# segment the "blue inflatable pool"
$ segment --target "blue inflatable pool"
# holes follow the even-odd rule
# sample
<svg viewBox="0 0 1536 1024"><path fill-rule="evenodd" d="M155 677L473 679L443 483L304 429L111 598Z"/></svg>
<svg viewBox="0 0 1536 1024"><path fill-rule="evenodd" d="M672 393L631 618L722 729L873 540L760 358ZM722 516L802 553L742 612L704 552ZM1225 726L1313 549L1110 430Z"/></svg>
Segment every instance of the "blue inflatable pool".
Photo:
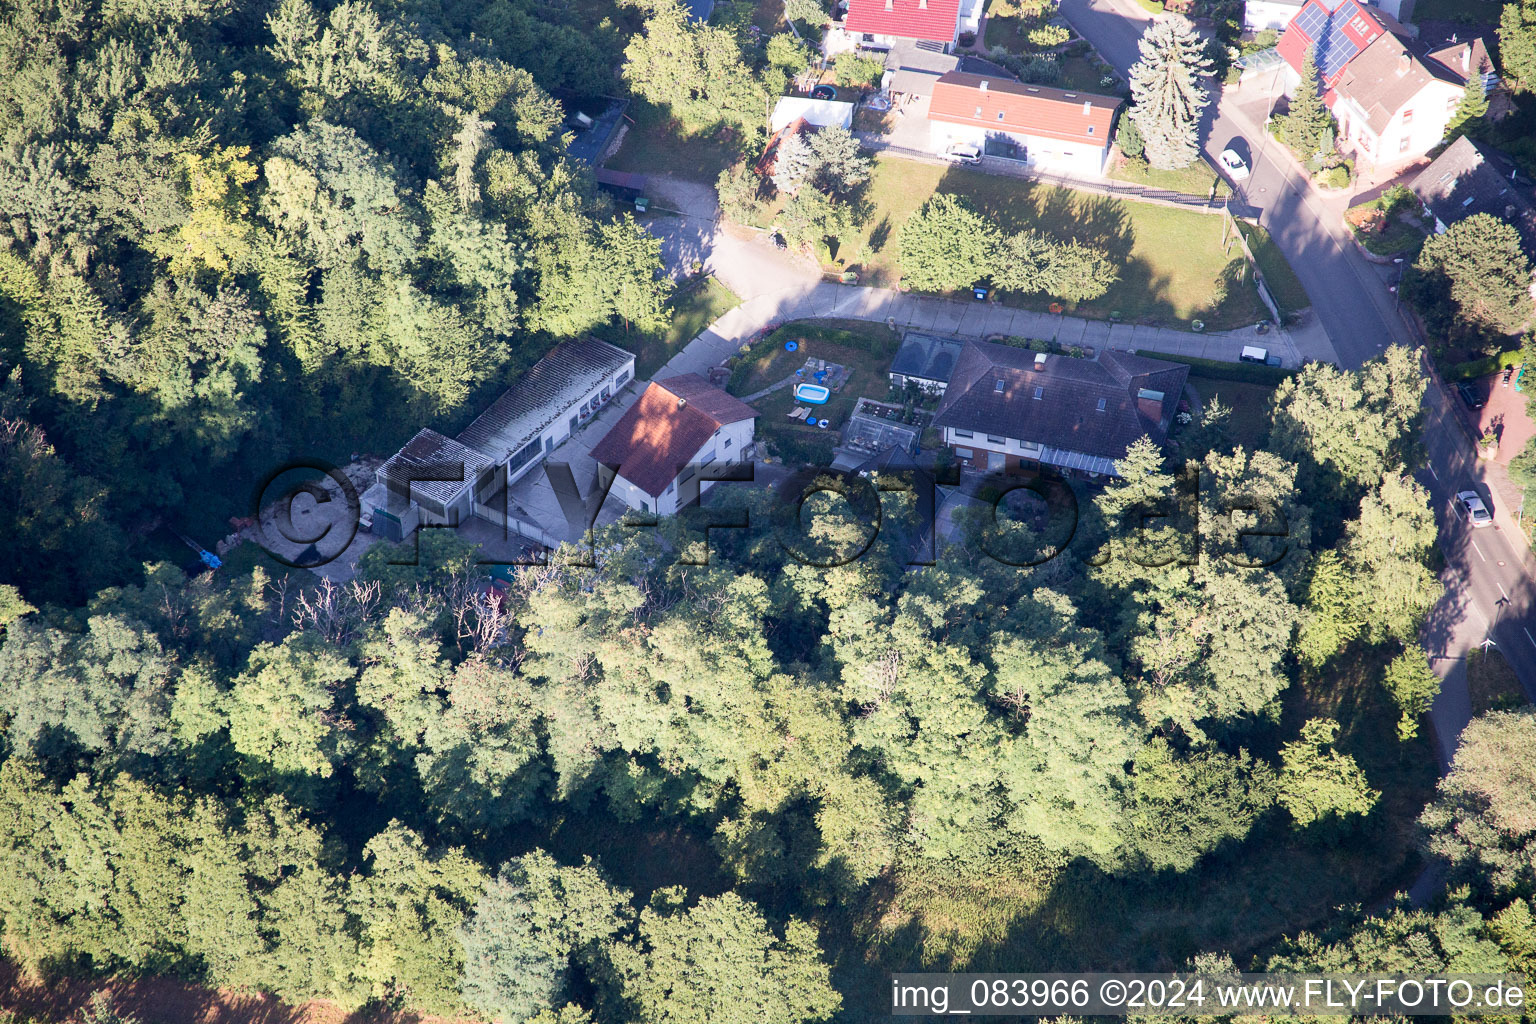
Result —
<svg viewBox="0 0 1536 1024"><path fill-rule="evenodd" d="M803 383L796 385L793 396L798 400L813 405L825 404L830 396L830 391L827 387L815 384Z"/></svg>

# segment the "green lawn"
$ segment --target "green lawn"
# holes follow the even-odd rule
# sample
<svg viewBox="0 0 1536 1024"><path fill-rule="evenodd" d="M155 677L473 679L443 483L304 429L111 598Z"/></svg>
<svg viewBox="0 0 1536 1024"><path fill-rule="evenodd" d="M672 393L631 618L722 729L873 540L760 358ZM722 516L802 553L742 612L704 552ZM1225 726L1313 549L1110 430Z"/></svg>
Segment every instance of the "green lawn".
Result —
<svg viewBox="0 0 1536 1024"><path fill-rule="evenodd" d="M842 389L816 410L817 416L831 421L825 430L788 419L788 414L796 405L792 387L781 389L752 403L759 410L758 435L771 442L781 439L815 445L829 445L862 396L883 400L890 392L888 368L900 344L900 336L883 325L860 321L823 320L790 322L755 344L736 366L727 390L738 396L749 395L785 378L811 357L846 366L851 371ZM791 339L797 342L796 352L788 352L783 344Z"/></svg>
<svg viewBox="0 0 1536 1024"><path fill-rule="evenodd" d="M1474 649L1467 658L1467 673L1473 716L1479 716L1489 711L1519 708L1527 703L1523 689L1508 662L1497 650L1482 651Z"/></svg>
<svg viewBox="0 0 1536 1024"><path fill-rule="evenodd" d="M713 278L706 278L679 290L670 303L673 321L664 334L657 336L629 335L634 345L634 375L642 381L655 373L704 329L741 304L735 293ZM614 344L625 344L614 337Z"/></svg>
<svg viewBox="0 0 1536 1024"><path fill-rule="evenodd" d="M1114 179L1152 188L1163 189L1203 197L1211 196L1213 187L1217 187L1217 195L1230 195L1230 188L1204 160L1197 160L1185 169L1169 170L1153 168L1143 160L1119 159L1110 170L1108 176Z"/></svg>
<svg viewBox="0 0 1536 1024"><path fill-rule="evenodd" d="M1243 221L1237 221L1253 253L1273 298L1284 316L1310 306L1311 301L1303 286L1267 231L1263 228Z"/></svg>
<svg viewBox="0 0 1536 1024"><path fill-rule="evenodd" d="M1228 329L1267 318L1238 249L1222 250L1222 217L1188 210L1124 201L1040 185L1027 180L895 159L878 160L869 190L872 211L862 237L867 255L862 283L890 287L899 282L899 229L928 197L939 191L963 196L1007 232L1030 228L1104 248L1123 267L1120 281L1102 298L1082 305L1072 312L1102 319L1115 314L1128 321L1184 326L1192 319L1202 319L1211 330ZM1045 295L1008 296L1002 301L1025 308L1044 309L1053 301Z"/></svg>
<svg viewBox="0 0 1536 1024"><path fill-rule="evenodd" d="M1119 79L1114 77L1108 68L1089 56L1064 54L1060 59L1061 79L1055 84L1059 88L1106 95L1126 96L1129 90ZM1107 75L1113 81L1107 86L1103 80Z"/></svg>
<svg viewBox="0 0 1536 1024"><path fill-rule="evenodd" d="M1417 0L1414 9L1414 21L1447 21L1465 24L1484 24L1495 25L1499 23L1502 5L1494 0Z"/></svg>
<svg viewBox="0 0 1536 1024"><path fill-rule="evenodd" d="M649 174L668 174L691 180L713 183L720 171L736 162L739 153L734 141L724 133L708 136L687 136L663 109L636 98L627 114L633 121L619 150L605 165L611 169Z"/></svg>
<svg viewBox="0 0 1536 1024"><path fill-rule="evenodd" d="M1192 372L1188 379L1203 404L1217 396L1230 413L1227 426L1227 436L1251 452L1265 449L1270 427L1270 401L1274 391L1273 386L1214 379Z"/></svg>

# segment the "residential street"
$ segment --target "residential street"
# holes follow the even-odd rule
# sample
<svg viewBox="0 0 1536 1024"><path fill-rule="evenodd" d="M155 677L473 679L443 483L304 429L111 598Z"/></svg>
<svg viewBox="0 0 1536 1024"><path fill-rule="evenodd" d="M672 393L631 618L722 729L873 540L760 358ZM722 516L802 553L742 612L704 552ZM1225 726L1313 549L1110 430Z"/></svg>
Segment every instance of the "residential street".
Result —
<svg viewBox="0 0 1536 1024"><path fill-rule="evenodd" d="M1466 671L1466 655L1490 635L1520 679L1528 697L1536 700L1536 617L1532 616L1532 593L1536 588L1536 562L1517 531L1514 509L1505 508L1486 482L1466 431L1453 420L1452 400L1432 382L1426 396L1429 415L1424 428L1430 467L1419 475L1434 497L1446 567L1441 577L1448 591L1427 622L1423 641L1444 684L1431 712L1442 768L1448 763L1471 713ZM1356 368L1393 343L1416 344L1389 290L1398 270L1367 262L1350 242L1341 218L1351 201L1349 191L1327 195L1312 186L1301 167L1264 130L1264 121L1281 92L1272 74L1224 90L1220 85L1201 131L1210 159L1231 145L1251 167L1251 177L1237 186L1308 291L1315 315L1345 367ZM1138 57L1126 37L1149 19L1131 0L1065 0L1061 8L1076 29L1123 73ZM1452 505L1455 491L1475 487L1496 515L1496 528L1473 531L1458 519Z"/></svg>

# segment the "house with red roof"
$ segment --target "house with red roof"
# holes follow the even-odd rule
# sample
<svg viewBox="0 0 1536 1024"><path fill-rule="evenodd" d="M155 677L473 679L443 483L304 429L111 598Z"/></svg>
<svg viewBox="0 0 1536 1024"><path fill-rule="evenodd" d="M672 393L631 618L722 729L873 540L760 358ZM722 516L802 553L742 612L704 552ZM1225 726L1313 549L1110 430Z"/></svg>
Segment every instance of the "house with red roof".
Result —
<svg viewBox="0 0 1536 1024"><path fill-rule="evenodd" d="M962 72L950 72L938 78L928 112L932 150L943 155L962 145L997 152L1000 143L1016 159L1038 169L1065 173L1098 175L1103 172L1113 138L1116 115L1123 101L1119 98L996 79Z"/></svg>
<svg viewBox="0 0 1536 1024"><path fill-rule="evenodd" d="M598 483L630 507L658 514L672 514L699 499L711 484L698 478L704 466L746 461L754 441L756 410L711 384L695 373L653 381L590 453L598 465Z"/></svg>
<svg viewBox="0 0 1536 1024"><path fill-rule="evenodd" d="M955 43L961 33L978 31L983 0L850 0L842 29L864 48L889 48L904 40L939 43L947 50Z"/></svg>
<svg viewBox="0 0 1536 1024"><path fill-rule="evenodd" d="M1299 89L1301 67L1309 49L1313 51L1325 103L1338 121L1338 145L1354 155L1361 168L1379 172L1419 160L1444 140L1451 116L1459 105L1469 80L1479 79L1486 93L1495 80L1485 47L1479 39L1425 49L1389 13L1353 0L1307 0L1287 28L1277 47Z"/></svg>

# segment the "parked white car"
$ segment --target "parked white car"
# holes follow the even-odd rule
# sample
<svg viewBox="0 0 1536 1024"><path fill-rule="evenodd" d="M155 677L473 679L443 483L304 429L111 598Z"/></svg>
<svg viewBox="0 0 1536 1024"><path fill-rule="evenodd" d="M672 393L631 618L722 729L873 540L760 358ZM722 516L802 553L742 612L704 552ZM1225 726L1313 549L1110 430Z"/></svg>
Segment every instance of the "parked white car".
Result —
<svg viewBox="0 0 1536 1024"><path fill-rule="evenodd" d="M970 165L979 164L981 159L981 152L979 148L973 145L965 144L959 144L952 147L943 155L945 159L955 162Z"/></svg>
<svg viewBox="0 0 1536 1024"><path fill-rule="evenodd" d="M1250 171L1247 165L1233 149L1227 148L1222 151L1219 157L1220 163L1234 181L1246 180L1250 175Z"/></svg>
<svg viewBox="0 0 1536 1024"><path fill-rule="evenodd" d="M1490 512L1476 491L1468 490L1456 494L1459 510L1468 523L1476 529L1493 525L1493 518Z"/></svg>

